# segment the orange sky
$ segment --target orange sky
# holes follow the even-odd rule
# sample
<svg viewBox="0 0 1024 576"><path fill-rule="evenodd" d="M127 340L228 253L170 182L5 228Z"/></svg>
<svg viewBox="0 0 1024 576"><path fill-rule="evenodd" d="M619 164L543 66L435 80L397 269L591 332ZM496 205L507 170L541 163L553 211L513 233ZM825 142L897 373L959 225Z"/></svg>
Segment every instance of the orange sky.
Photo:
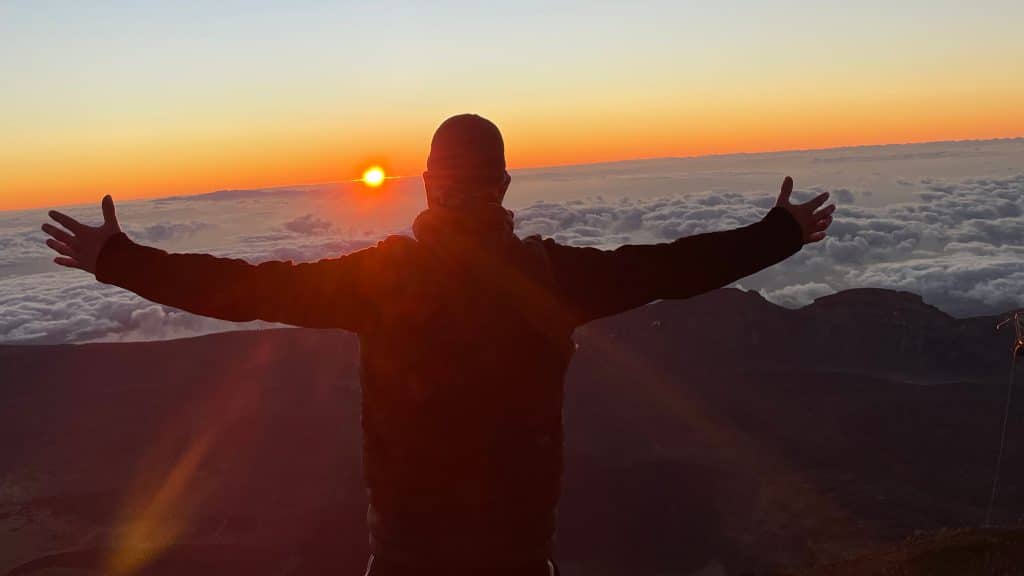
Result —
<svg viewBox="0 0 1024 576"><path fill-rule="evenodd" d="M445 114L434 114L413 126L396 127L388 131L363 128L363 134L348 132L341 126L291 133L286 129L255 141L244 135L126 138L121 141L69 144L44 150L8 150L0 164L0 210L89 202L108 192L122 199L198 193L221 189L319 183L358 178L367 166L379 163L392 175L417 176L423 169L431 131ZM509 164L511 168L583 163L638 158L834 147L852 145L1014 137L1024 136L1024 115L997 97L985 105L972 108L913 106L888 111L884 116L867 107L830 111L782 109L769 113L714 110L704 113L614 117L569 116L559 119L502 118L492 115L505 132Z"/></svg>
<svg viewBox="0 0 1024 576"><path fill-rule="evenodd" d="M418 175L423 168L431 132L447 115L472 111L493 119L504 131L511 168L642 158L961 139L1024 137L1024 74L1017 74L1024 45L1007 17L1024 11L1016 2L999 3L1002 13L938 2L890 9L884 21L867 7L836 8L805 2L795 16L753 4L743 10L674 3L659 4L660 13L617 7L551 9L543 16L525 9L501 15L460 11L460 16L481 26L458 26L443 9L407 14L388 4L393 21L379 28L347 27L350 9L309 2L299 8L244 12L221 6L211 9L138 8L127 2L100 8L69 4L66 12L46 13L21 5L0 15L0 31L11 48L0 53L0 74L12 81L0 94L0 210L90 202L108 192L122 199L355 179L370 163L382 163L391 175Z"/></svg>

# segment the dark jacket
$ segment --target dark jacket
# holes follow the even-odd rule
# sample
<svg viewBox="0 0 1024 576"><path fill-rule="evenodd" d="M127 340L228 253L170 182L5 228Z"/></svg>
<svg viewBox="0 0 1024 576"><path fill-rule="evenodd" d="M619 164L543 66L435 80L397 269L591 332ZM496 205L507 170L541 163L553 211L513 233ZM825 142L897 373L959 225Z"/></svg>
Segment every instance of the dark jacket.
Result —
<svg viewBox="0 0 1024 576"><path fill-rule="evenodd" d="M658 245L627 245L611 251L567 246L535 236L521 240L512 233L511 214L497 207L466 218L445 209L429 209L416 218L414 238L393 235L371 248L313 263L267 262L259 265L201 254L174 254L135 244L122 234L110 239L98 258L97 279L129 289L150 300L206 316L235 321L265 320L309 327L347 329L360 334L365 475L370 499L369 520L373 552L388 561L422 563L459 555L463 562L505 562L549 557L561 484L563 378L574 351L572 332L578 325L662 299L688 297L721 287L782 260L801 249L801 228L784 209L775 208L761 221L739 229L697 235Z"/></svg>

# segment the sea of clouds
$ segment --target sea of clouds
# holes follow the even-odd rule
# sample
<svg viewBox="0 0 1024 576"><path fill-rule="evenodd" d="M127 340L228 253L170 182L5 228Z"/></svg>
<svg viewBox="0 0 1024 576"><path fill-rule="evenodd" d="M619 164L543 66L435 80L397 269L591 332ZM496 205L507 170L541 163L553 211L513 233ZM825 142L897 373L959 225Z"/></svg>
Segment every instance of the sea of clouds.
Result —
<svg viewBox="0 0 1024 576"><path fill-rule="evenodd" d="M568 244L611 248L626 243L664 242L687 235L745 225L761 218L772 205L784 174L795 176L799 200L827 190L838 207L830 237L772 268L742 280L739 284L783 306L800 307L823 295L854 287L881 287L918 292L928 302L955 316L989 315L1024 306L1024 140L1019 139L638 161L517 171L506 204L515 211L519 235L541 234ZM354 184L230 191L117 204L121 225L134 240L174 251L207 252L259 262L271 259L305 261L340 255L366 246L391 233L409 233L409 223L425 202L418 179L392 180L384 190L371 191ZM171 338L268 325L260 322L235 324L200 317L149 302L116 287L100 284L86 273L55 267L40 228L46 210L0 212L0 343L53 343ZM87 222L99 219L98 204L63 209Z"/></svg>

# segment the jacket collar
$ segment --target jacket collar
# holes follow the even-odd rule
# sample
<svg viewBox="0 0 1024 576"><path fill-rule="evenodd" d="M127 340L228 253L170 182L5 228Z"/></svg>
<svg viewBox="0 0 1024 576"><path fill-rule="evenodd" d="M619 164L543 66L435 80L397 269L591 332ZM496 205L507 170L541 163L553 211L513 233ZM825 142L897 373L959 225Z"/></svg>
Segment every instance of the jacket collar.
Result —
<svg viewBox="0 0 1024 576"><path fill-rule="evenodd" d="M418 240L431 243L447 243L451 241L468 241L482 244L503 242L513 238L514 221L512 212L497 204L487 204L482 206L467 208L432 207L425 210L416 217L412 227L413 233Z"/></svg>

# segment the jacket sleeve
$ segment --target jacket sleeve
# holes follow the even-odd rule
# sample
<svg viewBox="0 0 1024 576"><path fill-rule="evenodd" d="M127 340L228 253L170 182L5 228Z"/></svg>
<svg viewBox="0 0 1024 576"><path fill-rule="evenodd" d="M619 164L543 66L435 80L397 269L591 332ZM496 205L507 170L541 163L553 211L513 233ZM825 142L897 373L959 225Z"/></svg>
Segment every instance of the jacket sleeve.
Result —
<svg viewBox="0 0 1024 576"><path fill-rule="evenodd" d="M221 258L206 254L177 254L137 244L122 233L109 238L97 260L96 278L100 281L127 289L149 300L205 316L232 321L262 320L316 328L342 328L359 332L371 318L375 308L368 277L373 273L379 245L336 258L298 264L276 261L253 265L239 259Z"/></svg>
<svg viewBox="0 0 1024 576"><path fill-rule="evenodd" d="M802 232L797 222L784 208L775 207L761 221L741 228L684 237L670 243L647 245L626 245L610 251L587 247L572 247L558 244L552 240L545 240L545 246L557 286L577 325L644 305L658 299L679 299L691 297L729 284L781 261L798 252L803 243Z"/></svg>

